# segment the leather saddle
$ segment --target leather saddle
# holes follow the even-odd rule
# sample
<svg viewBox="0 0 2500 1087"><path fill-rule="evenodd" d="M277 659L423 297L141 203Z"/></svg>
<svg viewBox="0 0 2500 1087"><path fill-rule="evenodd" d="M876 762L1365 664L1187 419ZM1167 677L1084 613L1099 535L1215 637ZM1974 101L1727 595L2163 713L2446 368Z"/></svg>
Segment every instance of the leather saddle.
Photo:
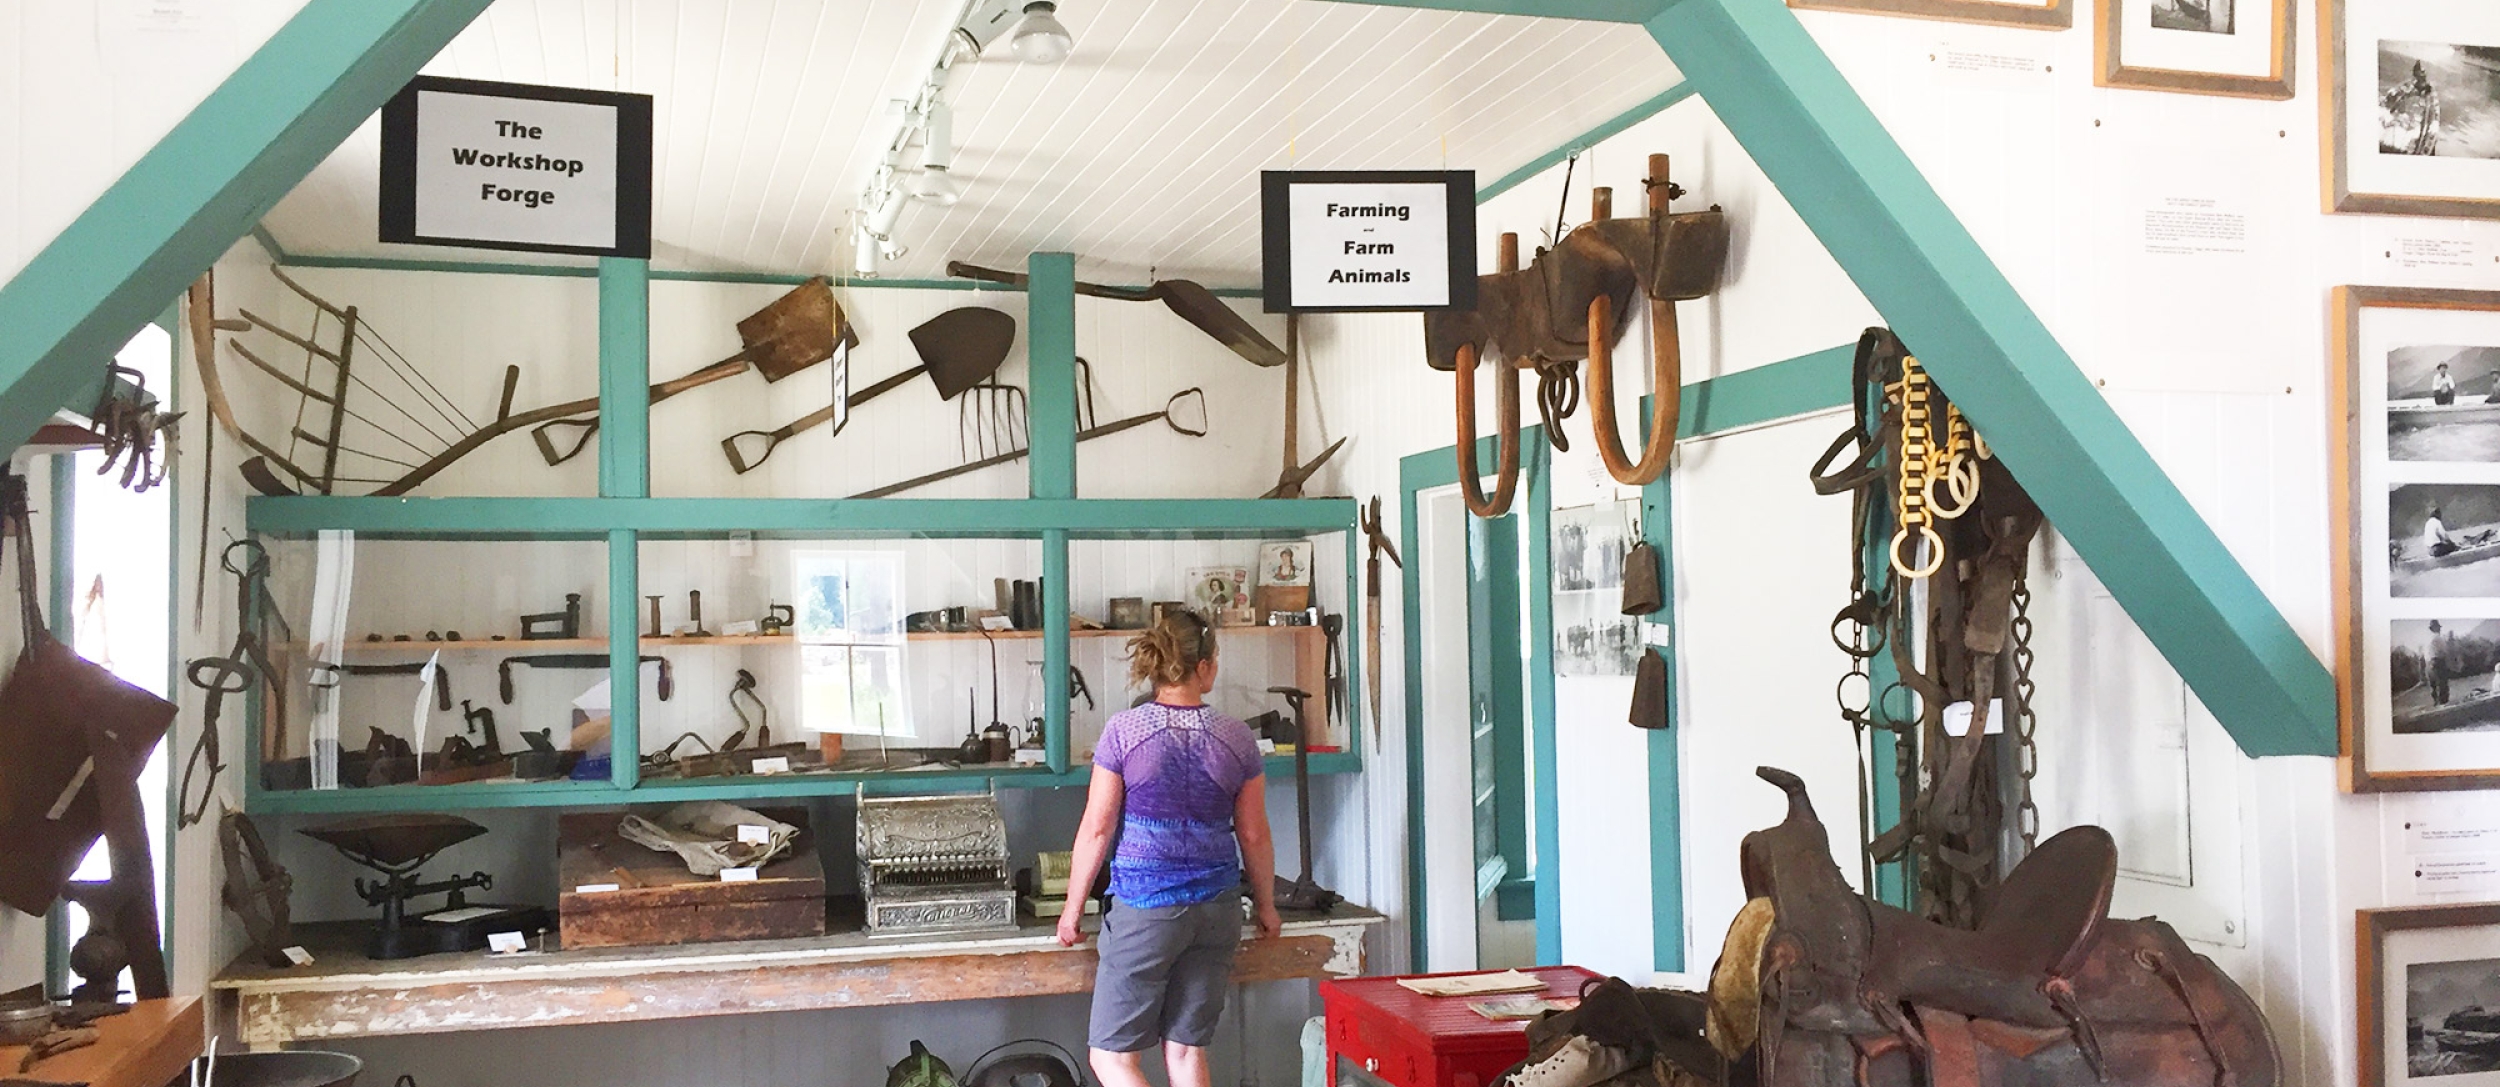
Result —
<svg viewBox="0 0 2500 1087"><path fill-rule="evenodd" d="M2130 1087L2272 1087L2279 1082L2279 1051L2261 1012L2241 988L2158 919L2120 920L2107 917L2118 863L2114 842L2101 827L2074 827L2044 842L1981 900L1977 929L1955 930L1851 892L1831 857L1827 836L1798 777L1766 766L1757 774L1787 792L1790 807L1782 823L1746 836L1740 853L1747 896L1769 906L1769 931L1741 944L1733 936L1712 985L1713 1021L1750 1021L1754 1028L1713 1034L1722 1053L1754 1056L1761 1087L1951 1087L2126 1084ZM1758 955L1751 973L1730 957Z"/></svg>

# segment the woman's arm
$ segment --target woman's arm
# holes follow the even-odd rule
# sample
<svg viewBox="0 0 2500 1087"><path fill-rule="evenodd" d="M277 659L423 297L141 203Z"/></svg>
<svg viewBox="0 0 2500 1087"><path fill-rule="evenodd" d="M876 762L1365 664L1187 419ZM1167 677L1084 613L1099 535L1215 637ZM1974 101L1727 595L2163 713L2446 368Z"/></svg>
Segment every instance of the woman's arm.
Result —
<svg viewBox="0 0 2500 1087"><path fill-rule="evenodd" d="M1124 795L1124 779L1116 772L1097 766L1092 773L1087 803L1073 847L1072 868L1063 911L1058 927L1058 937L1063 946L1073 946L1081 940L1079 927L1085 900L1090 895L1120 822Z"/></svg>
<svg viewBox="0 0 2500 1087"><path fill-rule="evenodd" d="M1234 819L1247 879L1251 889L1257 926L1262 937L1273 938L1281 934L1281 919L1275 904L1275 857L1266 804L1265 779L1263 775L1250 778L1238 793L1235 802Z"/></svg>

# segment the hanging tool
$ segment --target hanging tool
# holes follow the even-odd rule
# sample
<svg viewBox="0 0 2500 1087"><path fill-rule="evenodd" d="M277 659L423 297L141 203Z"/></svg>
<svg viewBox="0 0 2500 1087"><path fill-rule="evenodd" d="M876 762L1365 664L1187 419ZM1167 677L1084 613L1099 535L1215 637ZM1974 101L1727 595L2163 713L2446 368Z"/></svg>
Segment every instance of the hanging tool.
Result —
<svg viewBox="0 0 2500 1087"><path fill-rule="evenodd" d="M256 683L266 682L277 720L283 722L286 706L279 672L269 658L266 625L275 608L267 599L266 578L270 565L266 549L256 541L246 540L231 544L220 558L225 569L236 576L236 639L227 656L203 658L190 662L185 672L188 681L206 691L201 734L187 758L178 790L177 829L186 829L203 821L218 776L225 769L220 749L219 724L224 699L250 691ZM195 790L193 784L202 766L208 773Z"/></svg>
<svg viewBox="0 0 2500 1087"><path fill-rule="evenodd" d="M1366 537L1367 549L1365 589L1365 644L1367 703L1376 749L1381 744L1382 602L1382 574L1381 561L1383 554L1402 570L1402 561L1395 543L1385 531L1382 514L1382 498L1374 495L1359 518L1360 526Z"/></svg>
<svg viewBox="0 0 2500 1087"><path fill-rule="evenodd" d="M610 658L605 654L538 654L525 656L508 657L499 662L499 693L503 704L511 705L515 698L513 667L518 666L553 669L582 670L604 670L610 666ZM668 659L656 656L646 655L639 658L640 664L656 664L658 668L657 694L661 702L673 698L674 684L673 669Z"/></svg>
<svg viewBox="0 0 2500 1087"><path fill-rule="evenodd" d="M1131 429L1161 419L1176 432L1189 437L1203 437L1207 432L1204 391L1196 386L1173 395L1162 411L1143 414L1086 429L1077 433L1076 442L1081 442ZM885 497L982 469L1018 460L1029 455L1029 448L1010 451L851 496L855 498ZM1197 420L1194 424L1184 424L1180 419L1185 406L1194 406Z"/></svg>
<svg viewBox="0 0 2500 1087"><path fill-rule="evenodd" d="M1079 281L1073 286L1076 294L1126 301L1160 301L1179 316L1251 363L1265 368L1286 365L1287 354L1203 286L1192 280L1156 280L1144 288L1122 288ZM946 272L952 276L1025 287L1027 275L949 261Z"/></svg>
<svg viewBox="0 0 2500 1087"><path fill-rule="evenodd" d="M1321 614L1319 625L1326 639L1325 674L1327 701L1332 720L1344 720L1346 693L1345 662L1341 638L1344 625L1344 615L1335 613Z"/></svg>
<svg viewBox="0 0 2500 1087"><path fill-rule="evenodd" d="M1283 463L1277 484L1259 497L1271 499L1303 498L1303 488L1311 476L1346 443L1341 437L1308 463L1299 462L1299 375L1303 365L1298 340L1298 314L1288 313L1287 331L1284 414L1282 453Z"/></svg>
<svg viewBox="0 0 2500 1087"><path fill-rule="evenodd" d="M984 459L1013 450L1021 449L1029 444L1029 402L1024 389L1014 385L991 381L975 385L959 400L959 451L967 460Z"/></svg>
<svg viewBox="0 0 2500 1087"><path fill-rule="evenodd" d="M942 399L953 399L991 377L1003 363L1014 339L1015 323L1010 313L978 307L961 307L940 314L907 333L921 358L921 364L893 375L857 394L845 394L838 405L831 404L772 431L744 431L722 439L721 447L734 472L742 475L761 465L783 441L840 417L834 429L838 434L851 411L927 372ZM761 437L760 447L747 440ZM752 458L744 447L754 447Z"/></svg>

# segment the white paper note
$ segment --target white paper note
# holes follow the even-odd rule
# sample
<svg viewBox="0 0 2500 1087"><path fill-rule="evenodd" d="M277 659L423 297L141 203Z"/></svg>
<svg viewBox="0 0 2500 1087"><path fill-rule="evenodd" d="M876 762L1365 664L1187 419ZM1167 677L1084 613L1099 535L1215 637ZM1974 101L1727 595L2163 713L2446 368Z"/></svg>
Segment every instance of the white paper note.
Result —
<svg viewBox="0 0 2500 1087"><path fill-rule="evenodd" d="M758 774L778 774L791 772L788 757L775 756L755 760L752 765L752 772Z"/></svg>
<svg viewBox="0 0 2500 1087"><path fill-rule="evenodd" d="M722 882L748 882L757 881L759 870L755 867L723 868L719 873L719 877Z"/></svg>
<svg viewBox="0 0 2500 1087"><path fill-rule="evenodd" d="M282 949L282 954L290 962L297 966L307 966L315 962L314 958L307 950L300 946L290 946Z"/></svg>
<svg viewBox="0 0 2500 1087"><path fill-rule="evenodd" d="M518 931L491 933L488 938L489 950L498 954L508 954L521 952L527 949L526 937Z"/></svg>
<svg viewBox="0 0 2500 1087"><path fill-rule="evenodd" d="M2415 889L2418 894L2487 894L2500 887L2500 854L2455 854L2416 858L2413 863Z"/></svg>
<svg viewBox="0 0 2500 1087"><path fill-rule="evenodd" d="M772 838L770 828L758 825L742 824L737 827L737 841L742 844L768 844Z"/></svg>
<svg viewBox="0 0 2500 1087"><path fill-rule="evenodd" d="M575 888L575 894L588 894L612 892L619 890L621 885L614 883L581 884Z"/></svg>

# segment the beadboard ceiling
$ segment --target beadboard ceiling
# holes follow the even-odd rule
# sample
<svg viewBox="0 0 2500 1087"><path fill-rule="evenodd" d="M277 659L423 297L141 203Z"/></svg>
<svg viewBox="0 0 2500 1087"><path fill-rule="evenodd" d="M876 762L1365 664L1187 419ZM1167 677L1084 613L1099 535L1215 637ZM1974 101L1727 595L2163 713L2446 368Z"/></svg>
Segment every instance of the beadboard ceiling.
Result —
<svg viewBox="0 0 2500 1087"><path fill-rule="evenodd" d="M964 198L951 208L914 202L896 233L909 252L882 265L886 277L940 277L949 258L1018 268L1031 250L1074 251L1085 274L1104 278L1191 277L1222 286L1254 283L1259 259L1257 176L1262 169L1473 169L1488 182L1670 87L1678 75L1642 29L1632 26L1293 0L1062 0L1058 13L1076 38L1073 54L1055 67L1018 64L1002 42L956 69L949 89ZM911 95L937 56L959 7L951 0L499 0L424 71L441 76L633 91L655 96L654 265L685 270L847 273L851 209L900 120L885 103ZM514 256L377 243L379 123L370 121L274 209L264 223L290 253L509 261Z"/></svg>

